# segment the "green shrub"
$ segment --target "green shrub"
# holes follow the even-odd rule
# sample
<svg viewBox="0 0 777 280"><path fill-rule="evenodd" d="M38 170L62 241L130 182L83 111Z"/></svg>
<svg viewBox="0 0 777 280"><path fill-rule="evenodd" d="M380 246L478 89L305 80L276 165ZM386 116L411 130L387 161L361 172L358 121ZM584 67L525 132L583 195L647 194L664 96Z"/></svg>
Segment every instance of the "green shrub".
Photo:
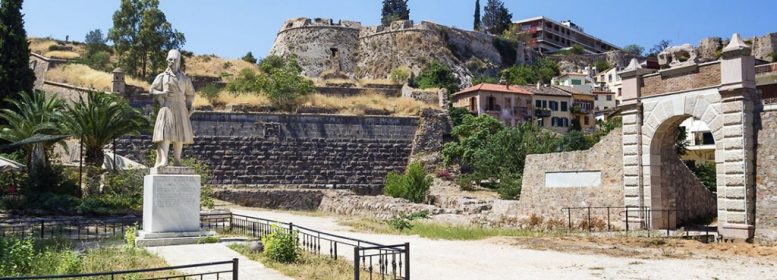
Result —
<svg viewBox="0 0 777 280"><path fill-rule="evenodd" d="M519 199L521 191L522 181L520 174L506 174L501 177L497 186L497 191L501 199L511 200L515 200Z"/></svg>
<svg viewBox="0 0 777 280"><path fill-rule="evenodd" d="M502 59L502 66L508 67L515 64L517 57L518 40L513 40L507 39L499 36L495 36L492 43L493 45L498 51Z"/></svg>
<svg viewBox="0 0 777 280"><path fill-rule="evenodd" d="M49 46L48 50L51 51L71 51L72 49L73 48L63 45L56 44Z"/></svg>
<svg viewBox="0 0 777 280"><path fill-rule="evenodd" d="M207 85L200 89L200 94L205 98L212 103L213 101L214 100L218 97L221 90L216 84L212 83L208 83Z"/></svg>
<svg viewBox="0 0 777 280"><path fill-rule="evenodd" d="M41 194L49 193L67 195L75 197L81 197L81 189L77 184L71 181L66 177L62 166L56 165L49 165L47 166L39 166L30 169L30 171L20 190L22 192L30 197L37 196Z"/></svg>
<svg viewBox="0 0 777 280"><path fill-rule="evenodd" d="M14 276L23 275L29 273L33 268L32 264L35 257L35 250L32 242L32 238L16 239L18 238L8 238L0 237L0 275L7 276Z"/></svg>
<svg viewBox="0 0 777 280"><path fill-rule="evenodd" d="M217 237L215 236L205 236L197 239L197 244L206 244L217 243L221 240Z"/></svg>
<svg viewBox="0 0 777 280"><path fill-rule="evenodd" d="M291 263L296 261L300 256L301 252L298 246L297 235L299 235L295 232L289 233L284 229L273 227L272 232L262 237L262 242L264 246L264 254L272 260L284 263Z"/></svg>
<svg viewBox="0 0 777 280"><path fill-rule="evenodd" d="M427 175L420 163L414 163L409 165L403 176L394 172L390 172L387 177L384 189L384 194L394 197L406 199L416 203L422 202L428 194L433 179Z"/></svg>
<svg viewBox="0 0 777 280"><path fill-rule="evenodd" d="M597 71L601 72L606 70L610 69L611 66L610 65L606 60L597 60L594 65L595 68L596 66Z"/></svg>
<svg viewBox="0 0 777 280"><path fill-rule="evenodd" d="M460 80L456 77L448 66L442 63L435 61L424 67L420 73L413 80L413 84L417 87L424 89L429 88L443 88L447 89L449 94L453 94L459 90Z"/></svg>
<svg viewBox="0 0 777 280"><path fill-rule="evenodd" d="M426 209L421 211L401 214L397 216L386 221L386 223L395 229L401 232L408 229L412 229L414 225L413 225L412 221L420 219L424 219L428 218L429 213Z"/></svg>
<svg viewBox="0 0 777 280"><path fill-rule="evenodd" d="M124 239L125 243L125 247L129 249L133 249L136 248L136 240L138 228L138 224L133 224L135 225L130 226L125 229Z"/></svg>
<svg viewBox="0 0 777 280"><path fill-rule="evenodd" d="M405 67L399 67L394 69L393 69L390 74L390 78L393 82L403 84L407 82L411 75L411 70Z"/></svg>

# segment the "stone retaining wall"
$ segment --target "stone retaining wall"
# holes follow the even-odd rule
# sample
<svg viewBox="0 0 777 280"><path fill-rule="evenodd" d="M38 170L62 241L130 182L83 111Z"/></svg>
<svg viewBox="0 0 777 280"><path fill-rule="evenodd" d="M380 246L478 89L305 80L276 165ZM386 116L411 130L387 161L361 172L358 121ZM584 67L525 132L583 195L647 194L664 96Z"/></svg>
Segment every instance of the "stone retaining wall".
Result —
<svg viewBox="0 0 777 280"><path fill-rule="evenodd" d="M325 192L314 190L260 190L240 189L236 190L232 189L220 189L213 192L213 196L217 199L230 202L245 207L255 207L273 209L296 210L306 210L310 211L318 209Z"/></svg>
<svg viewBox="0 0 777 280"><path fill-rule="evenodd" d="M777 244L777 105L767 105L767 108L760 115L760 122L756 124L757 133L756 164L756 240L765 244Z"/></svg>

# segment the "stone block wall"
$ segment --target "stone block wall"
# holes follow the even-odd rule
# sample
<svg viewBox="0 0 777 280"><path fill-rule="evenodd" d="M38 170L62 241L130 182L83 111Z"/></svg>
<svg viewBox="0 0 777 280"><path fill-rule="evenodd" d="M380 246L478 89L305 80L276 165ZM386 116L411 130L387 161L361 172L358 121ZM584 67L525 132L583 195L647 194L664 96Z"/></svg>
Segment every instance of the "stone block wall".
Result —
<svg viewBox="0 0 777 280"><path fill-rule="evenodd" d="M642 97L645 97L693 89L697 89L719 85L721 80L721 71L719 61L699 65L697 70L693 73L669 77L664 77L659 73L645 76L641 91Z"/></svg>
<svg viewBox="0 0 777 280"><path fill-rule="evenodd" d="M756 153L756 227L755 237L757 241L767 244L777 244L777 105L766 105L756 125L757 142Z"/></svg>
<svg viewBox="0 0 777 280"><path fill-rule="evenodd" d="M195 143L184 148L184 157L194 157L206 163L211 168L213 175L210 183L220 185L287 186L310 188L348 188L360 193L371 194L380 192L387 172L404 170L411 152L417 124L417 118L377 117L358 117L322 115L243 114L229 113L197 113L191 118L195 132ZM150 135L126 138L117 142L117 152L144 163L151 147Z"/></svg>
<svg viewBox="0 0 777 280"><path fill-rule="evenodd" d="M622 134L621 129L615 129L589 150L546 154L527 155L522 184L522 190L519 202L520 214L527 216L536 215L548 219L560 219L567 222L568 217L564 207L604 207L608 206L621 208L611 210L610 217L612 223L617 226L623 217L622 208L624 206L623 179ZM601 171L601 185L593 187L546 187L545 177L547 172L573 172L576 171ZM572 222L576 224L587 217L587 210L572 210ZM606 222L607 216L607 209L593 209L591 216Z"/></svg>

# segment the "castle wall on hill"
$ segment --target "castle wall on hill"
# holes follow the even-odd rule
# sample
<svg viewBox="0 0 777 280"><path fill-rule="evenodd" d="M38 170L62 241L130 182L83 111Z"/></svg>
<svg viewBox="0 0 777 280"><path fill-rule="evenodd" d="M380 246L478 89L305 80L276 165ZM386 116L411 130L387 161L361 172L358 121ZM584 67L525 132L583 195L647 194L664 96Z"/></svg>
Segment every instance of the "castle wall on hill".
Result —
<svg viewBox="0 0 777 280"><path fill-rule="evenodd" d="M341 72L352 73L355 65L354 53L357 47L361 24L355 22L343 21L336 23L329 19L309 19L303 18L287 21L278 33L270 53L271 55L286 56L294 55L305 74L310 77L317 77L323 72L336 66Z"/></svg>
<svg viewBox="0 0 777 280"><path fill-rule="evenodd" d="M330 115L241 114L235 113L197 113L192 116L192 122L195 133L195 143L184 148L184 156L197 158L208 165L214 173L210 183L221 185L278 186L290 187L351 189L361 193L375 194L380 192L386 175L391 171L403 171L412 150L418 119L405 117L342 116ZM117 144L117 152L144 163L151 147L150 136L123 138Z"/></svg>

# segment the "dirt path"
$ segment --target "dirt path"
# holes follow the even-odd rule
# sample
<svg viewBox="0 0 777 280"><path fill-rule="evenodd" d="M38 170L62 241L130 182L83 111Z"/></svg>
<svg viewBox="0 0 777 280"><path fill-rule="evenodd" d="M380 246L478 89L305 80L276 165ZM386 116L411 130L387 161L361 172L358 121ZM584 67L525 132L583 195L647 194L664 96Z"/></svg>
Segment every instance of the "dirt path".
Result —
<svg viewBox="0 0 777 280"><path fill-rule="evenodd" d="M680 259L674 258L650 257L637 251L630 255L628 250L621 250L621 255L611 256L598 254L594 251L580 250L570 244L569 249L565 251L566 243L548 240L553 246L538 246L506 238L497 238L475 241L460 241L434 240L412 236L391 235L350 232L348 228L337 224L336 218L307 216L291 213L241 208L234 208L234 212L294 223L303 226L323 231L386 244L396 244L411 242L411 277L415 279L557 279L777 279L777 262L772 256L758 257L741 256L723 257L711 257L707 255L690 255Z"/></svg>

